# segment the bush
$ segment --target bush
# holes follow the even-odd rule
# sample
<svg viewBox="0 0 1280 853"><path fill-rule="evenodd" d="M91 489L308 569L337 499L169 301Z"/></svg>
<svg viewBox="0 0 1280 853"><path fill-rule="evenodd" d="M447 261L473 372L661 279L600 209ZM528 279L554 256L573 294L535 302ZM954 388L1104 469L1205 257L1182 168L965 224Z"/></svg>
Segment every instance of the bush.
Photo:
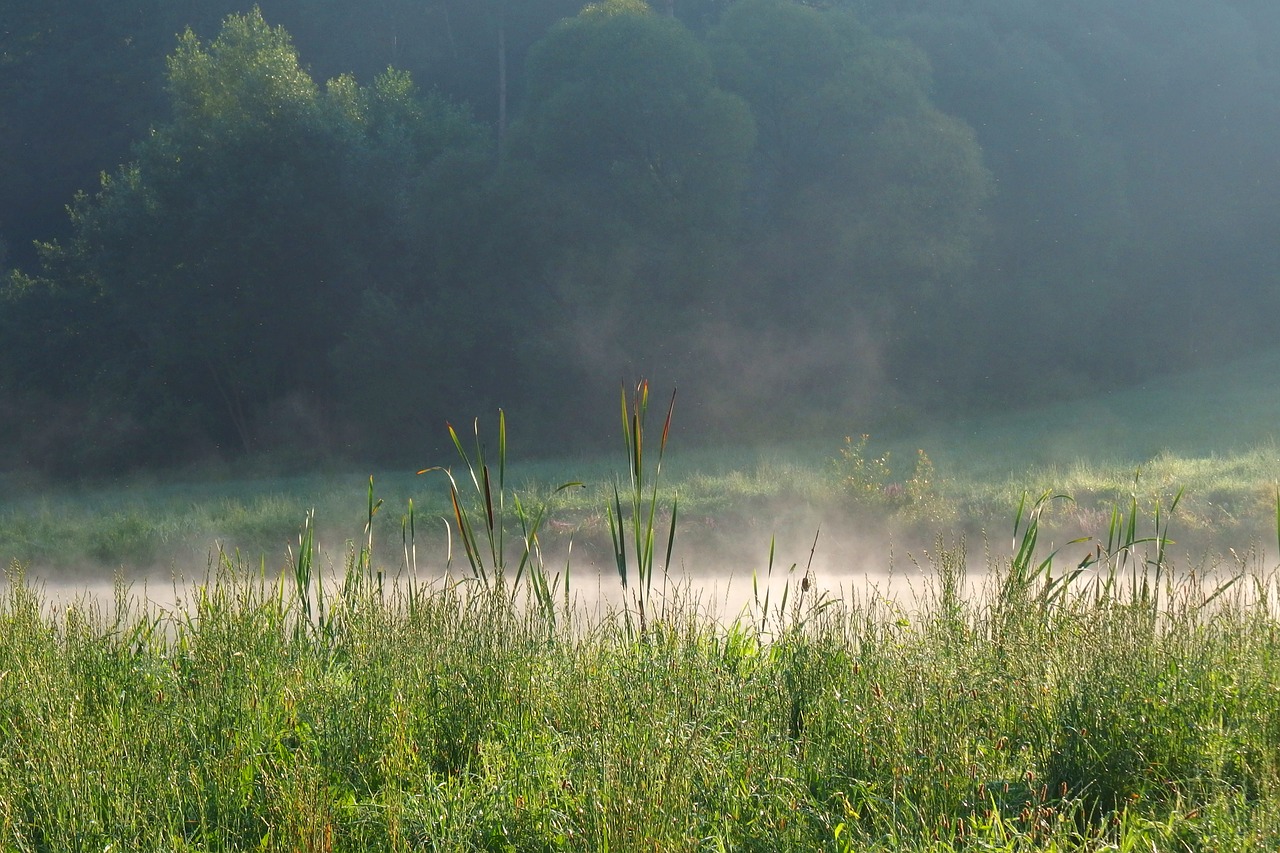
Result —
<svg viewBox="0 0 1280 853"><path fill-rule="evenodd" d="M917 520L939 521L951 514L937 491L937 476L934 464L923 449L918 449L915 467L910 478L904 481L893 480L889 452L874 457L868 448L870 437L863 433L857 440L847 436L834 464L842 486L856 505L868 509L903 513Z"/></svg>

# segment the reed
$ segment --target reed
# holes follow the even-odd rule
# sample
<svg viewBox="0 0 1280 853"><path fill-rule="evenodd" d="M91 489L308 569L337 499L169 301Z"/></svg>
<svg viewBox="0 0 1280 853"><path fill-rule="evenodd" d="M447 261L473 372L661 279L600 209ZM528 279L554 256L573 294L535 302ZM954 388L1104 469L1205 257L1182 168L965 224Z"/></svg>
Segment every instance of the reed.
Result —
<svg viewBox="0 0 1280 853"><path fill-rule="evenodd" d="M507 599L509 604L514 603L524 582L546 618L554 624L560 599L569 597L570 578L568 565L562 572L551 573L543 558L539 535L547 516L550 500L540 500L528 505L514 492L509 495L506 483L507 461L507 434L505 413L499 409L496 472L491 469L477 419L474 423L474 449L469 453L451 423L447 429L474 492L470 503L463 495L451 470L440 466L420 470L419 475L440 471L449 482L449 499L457 535L473 581L478 582L485 593ZM508 553L507 538L511 528L518 529L518 546L514 557ZM552 497L570 489L584 487L580 481L563 482L552 490ZM410 515L403 529L413 530L411 504Z"/></svg>
<svg viewBox="0 0 1280 853"><path fill-rule="evenodd" d="M621 394L621 422L627 458L627 481L614 480L613 499L606 512L615 563L624 592L630 594L635 606L641 635L647 630L655 575L659 521L659 484L677 393L672 393L658 442L656 459L650 472L645 451L646 423L649 400L648 381L641 380L629 396L624 385ZM669 507L665 554L660 565L664 578L670 570L679 508L679 497L673 495ZM625 511L622 494L626 493Z"/></svg>

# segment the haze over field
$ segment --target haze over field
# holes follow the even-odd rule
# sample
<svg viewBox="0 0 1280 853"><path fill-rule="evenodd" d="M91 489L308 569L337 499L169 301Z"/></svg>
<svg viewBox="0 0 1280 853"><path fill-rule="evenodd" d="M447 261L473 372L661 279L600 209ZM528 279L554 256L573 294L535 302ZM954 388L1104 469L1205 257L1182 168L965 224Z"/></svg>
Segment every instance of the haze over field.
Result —
<svg viewBox="0 0 1280 853"><path fill-rule="evenodd" d="M0 848L7 850L767 850L918 851L1280 850L1280 94L1280 1L1242 0L258 0L0 0Z"/></svg>
<svg viewBox="0 0 1280 853"><path fill-rule="evenodd" d="M766 447L694 447L677 411L661 480L662 501L678 496L681 509L669 587L698 596L702 607L732 617L751 595L753 572L763 577L773 550L775 588L811 564L819 590L864 593L872 583L881 593L911 596L929 584L929 555L967 538L972 592L980 591L990 559L998 563L1013 554L1010 533L1020 502L1047 491L1075 498L1053 502L1043 516L1045 552L1079 537L1093 537L1060 555L1057 564L1069 568L1107 536L1112 508L1136 517L1140 537L1155 535L1160 508L1172 564L1204 572L1236 570L1240 559L1266 567L1275 563L1276 475L1280 462L1274 427L1280 418L1280 387L1262 392L1280 367L1280 350L1076 401L1040 404L1014 413L986 413L868 439L861 467L841 454L842 442L784 443ZM110 599L111 579L117 573L163 601L173 596L173 576L196 582L219 562L218 549L253 572L286 573L296 557L299 529L312 512L324 575L338 579L353 547L364 540L369 469L310 467L301 475L283 477L252 466L94 484L87 488L59 487L13 473L0 480L0 564L16 559L61 596L93 590ZM575 599L616 603L621 592L603 512L612 502L612 483L627 480L622 442L603 452L541 460L531 458L514 422L505 483L530 508L549 496L551 485L573 480L586 486L553 496L540 540L548 567L570 567ZM443 472L416 475L419 466L451 465L465 487L466 471L453 448L437 453L423 448L415 466L387 466L375 473L374 493L384 503L373 524L379 566L395 577L467 576ZM415 513L416 573L406 567L404 525L412 501ZM480 427L491 454L496 450L495 422L487 418ZM926 448L934 470L922 480L915 457ZM518 525L511 523L509 544L518 548Z"/></svg>
<svg viewBox="0 0 1280 853"><path fill-rule="evenodd" d="M266 459L294 469L325 459L411 465L443 446L443 425L506 408L535 454L568 455L612 442L617 383L641 376L682 388L681 428L689 444L839 440L846 433L928 432L929 425L1124 389L1272 346L1279 291L1280 6L1248 0L1088 0L1060 3L739 0L458 2L266 0L254 8L218 0L117 2L13 2L0 37L0 241L0 469L75 478L184 465L194 460Z"/></svg>

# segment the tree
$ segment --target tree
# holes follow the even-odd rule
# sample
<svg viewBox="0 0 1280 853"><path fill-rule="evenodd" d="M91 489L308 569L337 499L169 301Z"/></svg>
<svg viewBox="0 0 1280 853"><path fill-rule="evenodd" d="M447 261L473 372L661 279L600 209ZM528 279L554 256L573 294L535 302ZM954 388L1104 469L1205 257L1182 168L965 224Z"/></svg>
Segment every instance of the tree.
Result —
<svg viewBox="0 0 1280 853"><path fill-rule="evenodd" d="M793 291L779 282L802 280L818 311L802 312L804 323L825 319L840 323L853 311L872 312L886 304L911 304L941 281L955 281L968 270L983 224L982 209L992 187L972 130L930 103L930 69L922 54L905 43L878 38L847 13L817 10L782 0L742 0L731 7L709 35L721 82L750 103L759 131L750 204L762 257L773 262L751 264L758 269L772 268L777 279L763 286L777 295Z"/></svg>
<svg viewBox="0 0 1280 853"><path fill-rule="evenodd" d="M491 267L502 252L492 250L490 182L495 154L488 129L475 122L467 109L454 106L438 95L419 98L405 73L380 76L363 111L366 137L355 176L370 209L358 215L362 229L352 234L369 266L359 298L327 360L333 371L333 391L345 420L366 437L364 449L383 456L399 453L412 442L429 441L443 434L431 431L448 418L512 403L519 376L513 362L511 325L522 305L517 289Z"/></svg>
<svg viewBox="0 0 1280 853"><path fill-rule="evenodd" d="M104 164L115 163L128 156L130 141L163 113L164 97L161 84L165 52L171 47L173 36L186 22L178 17L191 11L175 1L143 0L127 3L101 3L90 0L8 0L0 13L0 150L0 232L8 241L17 263L30 264L35 258L32 241L56 234L65 227L65 203L75 190L94 180Z"/></svg>
<svg viewBox="0 0 1280 853"><path fill-rule="evenodd" d="M557 25L535 48L529 60L527 101L518 153L567 191L598 211L618 212L631 223L662 232L674 232L688 227L717 228L735 219L755 133L746 104L717 88L705 50L679 22L653 14L641 0L609 0Z"/></svg>
<svg viewBox="0 0 1280 853"><path fill-rule="evenodd" d="M334 369L327 353L340 342L368 287L375 285L405 299L427 300L446 287L435 276L452 265L445 248L465 243L455 234L432 232L461 190L457 184L489 168L491 153L483 131L440 99L421 100L406 75L390 71L365 89L348 76L334 79L323 90L302 70L288 34L255 12L228 17L218 38L206 45L188 30L169 61L168 84L173 118L137 145L134 162L105 177L95 196L79 195L72 209L73 238L44 247L44 279L25 286L28 293L69 291L93 296L102 307L96 391L112 395L148 429L179 449L197 438L230 448L253 449L271 434L278 410L304 405L325 418L333 410Z"/></svg>
<svg viewBox="0 0 1280 853"><path fill-rule="evenodd" d="M1002 372L997 383L1012 389L1027 381L1044 387L1056 373L1072 391L1083 381L1129 381L1137 364L1152 370L1171 370L1189 356L1198 363L1209 350L1220 357L1270 342L1265 319L1273 314L1276 270L1273 234L1280 209L1274 148L1280 79L1269 35L1280 31L1280 6L1248 0L1173 0L1156 6L1144 0L1086 0L1070 4L937 0L913 3L907 15L896 0L843 0L842 5L855 6L877 32L909 39L927 53L936 71L935 101L974 127L1001 190L988 207L993 236L980 259L986 297L973 318L1000 324L1003 345L1030 354L1019 362L1025 381ZM1083 328L1089 340L1126 341L1121 355L1114 346L1081 346ZM1206 329L1219 330L1212 347L1203 346ZM979 364L988 356L976 353L967 360Z"/></svg>
<svg viewBox="0 0 1280 853"><path fill-rule="evenodd" d="M564 362L589 365L603 382L615 383L620 373L661 370L678 358L669 341L686 336L701 312L719 297L722 279L713 271L736 234L755 127L745 101L718 88L705 47L679 21L656 13L640 0L609 0L557 25L532 50L527 63L528 88L522 113L511 129L504 182L515 188L521 227L538 242L531 254L538 273L530 287L540 293Z"/></svg>

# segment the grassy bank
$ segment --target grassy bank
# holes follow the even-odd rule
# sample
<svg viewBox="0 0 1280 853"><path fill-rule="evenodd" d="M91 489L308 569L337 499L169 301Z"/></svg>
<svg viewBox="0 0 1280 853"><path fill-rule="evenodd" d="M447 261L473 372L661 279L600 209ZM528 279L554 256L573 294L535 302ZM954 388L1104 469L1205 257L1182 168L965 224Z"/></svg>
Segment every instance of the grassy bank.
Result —
<svg viewBox="0 0 1280 853"><path fill-rule="evenodd" d="M1023 518L1016 553L993 557L982 580L968 580L961 544L934 549L927 584L909 604L868 592L833 599L796 574L783 598L755 599L738 620L709 620L696 597L653 597L643 631L633 605L592 616L523 582L391 583L363 551L321 592L310 569L276 577L227 559L204 582L181 588L176 606L161 608L120 587L114 600L52 606L15 566L0 605L0 850L172 849L177 850L1272 850L1280 841L1280 628L1275 609L1280 580L1254 563L1235 580L1204 581L1168 563L1158 544L1100 531L1098 561L1081 574L1043 558L1034 512Z"/></svg>
<svg viewBox="0 0 1280 853"><path fill-rule="evenodd" d="M1056 506L1044 521L1069 533L1098 528L1110 506L1136 496L1147 510L1183 491L1177 527L1183 535L1217 539L1222 549L1246 545L1269 532L1280 460L1274 425L1280 421L1280 393L1273 381L1280 353L1264 353L1248 360L1103 395L927 424L892 435L872 434L865 449L867 464L886 458L885 469L850 470L842 435L766 447L691 447L676 425L679 451L667 462L666 481L680 496L687 520L704 519L720 528L780 527L788 521L868 519L877 526L894 525L928 540L936 530L1000 529L1023 492L1060 491L1073 495L1076 504ZM13 474L0 477L0 560L28 561L44 575L66 575L77 569L104 576L121 567L135 575L204 567L216 544L276 563L307 511L315 509L323 541L338 554L363 525L359 502L370 472L366 469L265 477L250 468L204 470L81 487L57 486ZM554 484L577 479L588 487L558 496L554 509L556 525L579 535L607 537L604 512L617 466L613 459L600 457L529 461L516 452L508 472L508 482L526 494L546 494ZM381 537L397 537L400 514L412 499L424 520L450 514L443 478L402 470L374 472L377 491L388 509L377 520ZM905 501L921 449L934 466L924 501ZM453 464L451 459L423 458L420 465ZM856 443L861 428L850 423L849 434Z"/></svg>
<svg viewBox="0 0 1280 853"><path fill-rule="evenodd" d="M863 523L901 531L905 539L929 539L938 531L1001 530L1023 491L1072 494L1076 502L1053 507L1044 522L1069 534L1103 525L1110 507L1136 496L1147 511L1183 492L1176 525L1180 535L1238 548L1270 535L1280 451L1270 443L1199 458L1168 452L1149 458L1029 465L1015 470L966 470L951 460L955 452L942 445L928 452L935 465L934 480L915 502L902 484L913 477L915 450L900 440L881 442L872 436L869 448L877 456L888 453L892 473L869 494L840 460L841 442L820 448L680 452L667 473L666 481L680 497L687 523L726 531L756 529L780 533L795 525ZM0 559L27 562L42 576L60 580L74 575L108 577L121 567L132 577L200 573L219 546L277 566L303 518L314 508L327 549L342 555L347 539L358 538L364 521L359 501L370 475L354 472L282 479L126 484L71 490L12 491L0 505ZM605 514L614 475L608 459L512 464L509 479L525 498L548 495L554 483L580 478L587 488L557 496L551 511L555 530L584 539L607 539ZM402 471L375 474L375 486L387 509L375 521L381 539L399 539L401 516L412 499L428 534L444 540L442 519L452 514L443 478Z"/></svg>

